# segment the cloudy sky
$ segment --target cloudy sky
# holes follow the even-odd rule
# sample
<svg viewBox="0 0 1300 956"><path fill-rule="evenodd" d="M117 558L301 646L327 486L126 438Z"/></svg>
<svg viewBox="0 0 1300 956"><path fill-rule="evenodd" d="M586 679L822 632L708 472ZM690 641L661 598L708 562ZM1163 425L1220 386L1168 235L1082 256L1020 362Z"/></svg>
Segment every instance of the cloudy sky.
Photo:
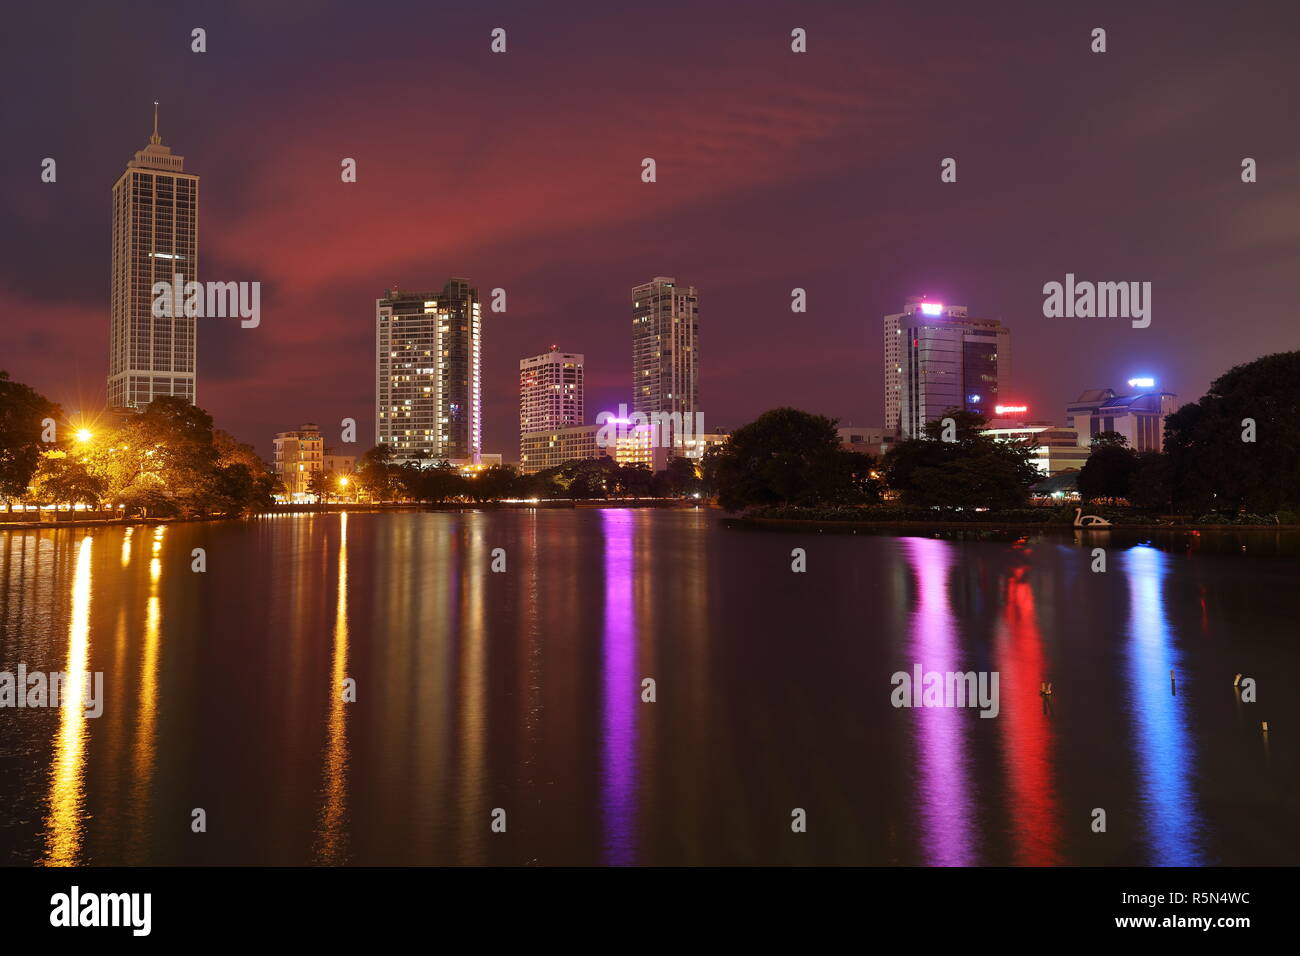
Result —
<svg viewBox="0 0 1300 956"><path fill-rule="evenodd" d="M1300 348L1300 9L1291 3L739 3L255 2L237 4L11 4L0 45L6 147L0 154L4 255L0 257L0 367L72 409L101 407L108 361L111 185L150 132L152 100L160 100L162 137L201 178L201 279L262 282L262 326L251 330L221 319L199 321L198 400L221 425L269 455L271 435L305 421L361 423L361 451L373 441L374 300L386 287L437 288L453 274L508 291L508 313L485 313L485 451L517 455L517 360L555 345L587 354L588 417L630 398L630 287L659 274L699 287L702 347L701 400L708 427L736 425L783 403L865 425L882 421L881 316L924 293L1011 326L1013 379L1002 395L1031 405L1033 417L1059 420L1077 392L1144 373L1191 401L1223 370L1266 353ZM1154 319L1146 330L1117 319L1043 318L1043 285L1070 272L1080 279L1151 281ZM791 288L807 288L808 314L790 314ZM341 158L357 159L358 183L340 182ZM42 158L57 158L58 183L40 182ZM507 53L489 52L492 28L507 29ZM1257 160L1259 182L1241 183L1242 157ZM1089 52L1093 27L1107 29L1107 53ZM656 158L658 183L640 182L642 158ZM207 53L190 52L191 28L207 30ZM808 53L790 52L792 28L807 30ZM942 158L957 159L957 183L940 182Z"/></svg>

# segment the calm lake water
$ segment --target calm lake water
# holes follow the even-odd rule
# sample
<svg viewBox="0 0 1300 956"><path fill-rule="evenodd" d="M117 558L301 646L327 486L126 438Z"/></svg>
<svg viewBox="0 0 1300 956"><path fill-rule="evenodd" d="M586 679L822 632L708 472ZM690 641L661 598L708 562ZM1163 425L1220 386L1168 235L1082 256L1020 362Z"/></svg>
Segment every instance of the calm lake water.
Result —
<svg viewBox="0 0 1300 956"><path fill-rule="evenodd" d="M93 719L79 709L0 709L0 862L8 864L1159 864L1300 864L1300 701L1288 682L1299 675L1300 564L1274 536L1175 535L1154 544L1115 533L970 539L749 531L727 527L715 511L614 509L306 515L166 526L0 532L0 670L103 672L104 712ZM977 708L893 708L891 675L920 665L927 671L998 671L999 715L982 719ZM1238 672L1258 681L1258 702L1244 704L1232 688ZM1107 547L1107 572L1090 571L1094 546ZM807 549L807 573L791 573L793 547ZM192 548L206 549L207 572L191 571ZM791 832L793 809L807 812L807 833ZM207 833L191 832L193 809L206 811ZM1092 833L1093 808L1106 810L1106 833ZM505 810L506 833L491 832L494 808ZM506 572L492 572L493 549L505 549ZM656 702L640 699L645 677L656 681ZM356 702L343 702L339 689L355 679ZM1050 713L1039 690L1053 682Z"/></svg>

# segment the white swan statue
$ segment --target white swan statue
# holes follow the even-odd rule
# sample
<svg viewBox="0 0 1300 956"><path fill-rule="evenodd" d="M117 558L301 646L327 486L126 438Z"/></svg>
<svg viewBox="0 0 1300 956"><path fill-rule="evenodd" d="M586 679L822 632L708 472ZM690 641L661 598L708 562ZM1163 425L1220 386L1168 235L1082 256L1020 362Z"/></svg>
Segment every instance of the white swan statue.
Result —
<svg viewBox="0 0 1300 956"><path fill-rule="evenodd" d="M1082 508L1076 508L1076 510L1073 526L1077 528L1091 528L1096 529L1113 527L1111 522L1098 516L1092 515L1082 515Z"/></svg>

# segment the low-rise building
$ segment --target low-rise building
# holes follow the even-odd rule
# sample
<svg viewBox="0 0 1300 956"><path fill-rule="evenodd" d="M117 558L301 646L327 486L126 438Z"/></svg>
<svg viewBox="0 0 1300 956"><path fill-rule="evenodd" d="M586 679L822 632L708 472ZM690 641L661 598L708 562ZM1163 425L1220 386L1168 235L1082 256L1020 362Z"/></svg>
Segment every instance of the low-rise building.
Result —
<svg viewBox="0 0 1300 956"><path fill-rule="evenodd" d="M339 475L352 475L355 471L356 456L336 454L333 449L325 449L321 459L323 472Z"/></svg>
<svg viewBox="0 0 1300 956"><path fill-rule="evenodd" d="M303 501L314 497L311 491L312 474L322 472L324 465L324 452L323 439L317 423L305 423L298 430L278 433L274 440L273 470L283 483L285 488L284 497L290 501Z"/></svg>
<svg viewBox="0 0 1300 956"><path fill-rule="evenodd" d="M841 444L847 450L879 457L883 456L895 442L896 436L890 431L882 427L845 425L835 428Z"/></svg>
<svg viewBox="0 0 1300 956"><path fill-rule="evenodd" d="M520 439L520 472L529 474L562 465L567 461L609 457L609 449L598 446L597 436L604 426L598 425L574 425L541 431L522 433Z"/></svg>
<svg viewBox="0 0 1300 956"><path fill-rule="evenodd" d="M1134 379L1129 381L1130 394L1121 395L1111 388L1090 389L1082 393L1076 401L1067 406L1066 425L1076 429L1083 444L1090 445L1092 437L1102 432L1115 432L1125 436L1130 447L1139 452L1163 450L1164 434L1164 418L1176 410L1177 395L1157 390L1153 379Z"/></svg>
<svg viewBox="0 0 1300 956"><path fill-rule="evenodd" d="M993 427L982 430L981 434L988 435L1001 440L1028 443L1031 449L1031 463L1045 476L1054 476L1065 471L1081 469L1090 454L1090 448L1079 444L1080 437L1076 429L1053 425L1049 423L1017 423L1004 420L996 420L989 423Z"/></svg>

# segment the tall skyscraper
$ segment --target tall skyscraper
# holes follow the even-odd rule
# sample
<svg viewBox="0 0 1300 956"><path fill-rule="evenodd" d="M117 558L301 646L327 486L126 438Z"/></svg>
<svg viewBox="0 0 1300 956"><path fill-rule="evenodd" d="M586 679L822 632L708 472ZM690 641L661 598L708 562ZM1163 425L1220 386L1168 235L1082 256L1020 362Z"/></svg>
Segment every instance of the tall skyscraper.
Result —
<svg viewBox="0 0 1300 956"><path fill-rule="evenodd" d="M478 292L464 279L450 279L441 292L405 292L391 288L376 303L376 443L389 445L396 460L420 462L449 461L478 463L482 447L482 325Z"/></svg>
<svg viewBox="0 0 1300 956"><path fill-rule="evenodd" d="M698 317L698 298L696 287L678 285L673 277L656 277L651 281L633 288L633 393L632 408L634 412L692 415L699 411L698 377L699 372Z"/></svg>
<svg viewBox="0 0 1300 956"><path fill-rule="evenodd" d="M174 274L182 274L184 283L198 281L197 223L199 176L183 172L183 157L176 155L160 141L156 102L153 132L146 147L137 152L113 187L110 358L107 399L111 407L142 408L158 396L175 395L193 403L196 398L196 318L183 316L155 317L152 313L154 282L174 282Z"/></svg>
<svg viewBox="0 0 1300 956"><path fill-rule="evenodd" d="M923 435L926 422L940 418L948 408L959 408L993 417L1000 391L1005 389L1010 373L1010 330L995 320L969 318L967 307L942 304L918 297L907 298L903 313L884 316L885 400L885 428L906 438Z"/></svg>
<svg viewBox="0 0 1300 956"><path fill-rule="evenodd" d="M584 355L560 352L555 345L546 353L520 360L520 436L527 433L583 424L584 406L583 386L584 378Z"/></svg>

